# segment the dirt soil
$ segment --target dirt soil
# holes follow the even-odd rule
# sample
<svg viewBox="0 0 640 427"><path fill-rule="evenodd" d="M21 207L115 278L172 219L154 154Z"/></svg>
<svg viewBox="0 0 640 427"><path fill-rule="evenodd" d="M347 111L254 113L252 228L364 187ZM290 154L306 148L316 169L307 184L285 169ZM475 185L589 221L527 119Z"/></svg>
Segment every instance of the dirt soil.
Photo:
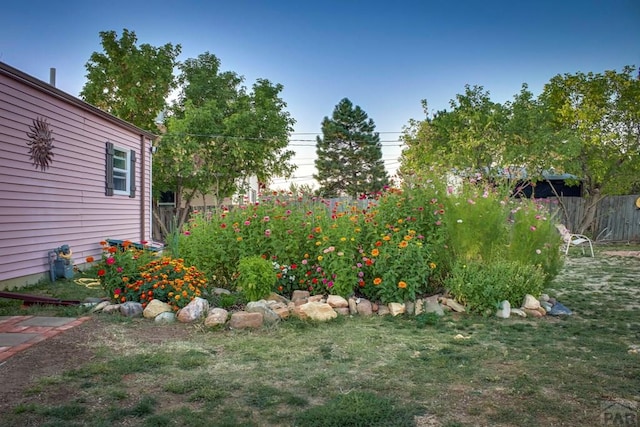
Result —
<svg viewBox="0 0 640 427"><path fill-rule="evenodd" d="M45 404L55 404L57 399L49 393L46 397L39 395L36 390L25 399L24 390L35 390L38 379L60 375L66 371L77 368L92 360L95 355L95 346L90 345L99 337L105 338L105 333L113 323L102 319L98 316L94 316L91 320L85 322L78 326L32 346L10 358L0 365L0 414L19 404L27 402ZM154 343L185 337L185 328L177 328L170 325L158 325L141 319L139 327L145 331L139 334L139 340ZM65 389L64 384L60 384L57 395L61 397L66 396L74 392Z"/></svg>

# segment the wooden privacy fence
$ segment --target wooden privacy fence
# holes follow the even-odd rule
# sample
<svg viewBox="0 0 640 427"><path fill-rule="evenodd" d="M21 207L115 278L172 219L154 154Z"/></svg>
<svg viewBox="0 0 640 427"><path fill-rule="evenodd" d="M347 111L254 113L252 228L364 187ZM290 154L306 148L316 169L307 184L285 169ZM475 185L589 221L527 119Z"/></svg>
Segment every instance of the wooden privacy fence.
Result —
<svg viewBox="0 0 640 427"><path fill-rule="evenodd" d="M640 242L640 212L635 203L640 195L629 195L627 196L608 196L601 200L597 207L594 231L590 234L594 241L605 242ZM571 231L577 230L585 209L585 200L578 197L563 197L562 204L566 210L566 218L556 198L541 199L542 202L548 204L550 213L555 216L556 221L563 223ZM155 207L154 224L154 240L164 241L166 236L161 236L160 229L156 223L159 217L169 231L173 229L175 208L161 206ZM345 199L334 199L332 204L336 201L349 202ZM361 201L364 208L368 201Z"/></svg>
<svg viewBox="0 0 640 427"><path fill-rule="evenodd" d="M608 242L635 242L640 241L640 209L635 205L639 195L628 195L626 196L608 196L599 202L596 211L594 228L591 236L595 241ZM562 203L566 209L567 217L565 217L556 198L548 199L550 211L555 215L558 222L563 222L570 231L577 230L585 209L585 199L577 197L562 197Z"/></svg>

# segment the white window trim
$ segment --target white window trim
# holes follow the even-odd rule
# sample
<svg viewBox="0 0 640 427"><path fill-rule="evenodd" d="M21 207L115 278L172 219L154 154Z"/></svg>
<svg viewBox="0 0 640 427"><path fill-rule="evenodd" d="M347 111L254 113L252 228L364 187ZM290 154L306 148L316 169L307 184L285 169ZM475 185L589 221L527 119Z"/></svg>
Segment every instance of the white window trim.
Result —
<svg viewBox="0 0 640 427"><path fill-rule="evenodd" d="M114 145L114 164L113 168L114 184L113 195L119 195L128 196L130 195L131 181L131 150L127 148L119 147ZM125 190L117 190L115 187L115 171L120 172L124 171L126 181L125 186ZM115 164L116 154L117 151L125 153L125 169L116 168Z"/></svg>

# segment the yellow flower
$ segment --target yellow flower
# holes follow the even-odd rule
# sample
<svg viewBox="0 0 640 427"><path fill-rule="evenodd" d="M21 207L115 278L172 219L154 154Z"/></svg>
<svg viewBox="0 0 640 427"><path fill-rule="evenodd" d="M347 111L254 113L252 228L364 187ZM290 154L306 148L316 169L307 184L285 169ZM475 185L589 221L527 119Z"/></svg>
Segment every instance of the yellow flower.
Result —
<svg viewBox="0 0 640 427"><path fill-rule="evenodd" d="M317 258L318 261L322 261L323 260L323 256L321 255L320 254Z"/></svg>
<svg viewBox="0 0 640 427"><path fill-rule="evenodd" d="M316 241L315 244L317 246L319 246L323 243L320 241Z"/></svg>
<svg viewBox="0 0 640 427"><path fill-rule="evenodd" d="M431 262L430 261L429 266L431 269L435 269L437 265L435 264L437 263Z"/></svg>
<svg viewBox="0 0 640 427"><path fill-rule="evenodd" d="M376 286L381 284L382 280L381 278L377 277L373 280L373 284L376 285Z"/></svg>
<svg viewBox="0 0 640 427"><path fill-rule="evenodd" d="M405 235L404 238L405 241L410 241L412 238L412 236L410 235Z"/></svg>
<svg viewBox="0 0 640 427"><path fill-rule="evenodd" d="M416 233L416 231L412 229L411 229L408 231L409 235L414 236Z"/></svg>
<svg viewBox="0 0 640 427"><path fill-rule="evenodd" d="M401 224L405 221L402 219L398 219L397 222L399 224Z"/></svg>
<svg viewBox="0 0 640 427"><path fill-rule="evenodd" d="M388 235L386 235L381 238L385 241L388 241L392 238Z"/></svg>
<svg viewBox="0 0 640 427"><path fill-rule="evenodd" d="M236 240L239 242L241 242L243 239L240 235Z"/></svg>
<svg viewBox="0 0 640 427"><path fill-rule="evenodd" d="M405 289L407 287L407 283L403 281L400 281L398 284L398 288Z"/></svg>
<svg viewBox="0 0 640 427"><path fill-rule="evenodd" d="M341 237L340 240L341 242L345 242L347 240L346 237Z"/></svg>

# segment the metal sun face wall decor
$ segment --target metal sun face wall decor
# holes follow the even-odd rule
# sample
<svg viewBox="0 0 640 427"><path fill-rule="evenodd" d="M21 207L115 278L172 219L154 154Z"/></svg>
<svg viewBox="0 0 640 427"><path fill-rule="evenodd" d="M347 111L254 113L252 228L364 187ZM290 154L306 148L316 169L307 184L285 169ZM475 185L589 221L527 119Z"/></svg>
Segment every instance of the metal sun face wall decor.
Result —
<svg viewBox="0 0 640 427"><path fill-rule="evenodd" d="M33 126L29 126L30 132L27 132L29 152L30 158L34 166L44 171L49 167L54 155L53 150L53 132L49 126L45 118L39 117L33 120Z"/></svg>

